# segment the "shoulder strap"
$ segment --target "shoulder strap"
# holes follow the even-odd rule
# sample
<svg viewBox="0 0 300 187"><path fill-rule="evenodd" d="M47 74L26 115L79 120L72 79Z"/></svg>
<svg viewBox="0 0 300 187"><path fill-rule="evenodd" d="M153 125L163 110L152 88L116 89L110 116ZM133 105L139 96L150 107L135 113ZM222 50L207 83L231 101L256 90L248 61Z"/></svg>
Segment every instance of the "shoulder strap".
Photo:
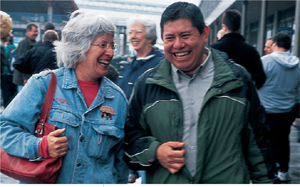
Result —
<svg viewBox="0 0 300 187"><path fill-rule="evenodd" d="M14 49L8 45L6 46L9 48L10 52Z"/></svg>
<svg viewBox="0 0 300 187"><path fill-rule="evenodd" d="M39 121L37 125L36 124L36 129L35 133L40 135L43 134L43 129L45 124L48 120L48 119L52 105L52 104L55 94L57 82L56 76L50 69L51 74L51 78L47 92L42 109Z"/></svg>

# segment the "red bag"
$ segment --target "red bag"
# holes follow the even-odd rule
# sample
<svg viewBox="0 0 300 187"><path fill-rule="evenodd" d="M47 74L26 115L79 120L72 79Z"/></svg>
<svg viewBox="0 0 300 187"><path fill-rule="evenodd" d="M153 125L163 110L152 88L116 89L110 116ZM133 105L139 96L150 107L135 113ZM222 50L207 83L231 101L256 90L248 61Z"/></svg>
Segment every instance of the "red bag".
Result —
<svg viewBox="0 0 300 187"><path fill-rule="evenodd" d="M30 161L25 158L13 156L7 153L0 148L1 160L1 172L6 175L13 178L24 182L31 183L47 183L51 184L55 183L59 170L62 164L62 158L48 158L43 161ZM42 109L40 118L36 125L36 129L35 134L36 137L42 137L59 128L51 124L47 123L48 119L55 93L57 80L55 75L51 70L51 80L49 86Z"/></svg>

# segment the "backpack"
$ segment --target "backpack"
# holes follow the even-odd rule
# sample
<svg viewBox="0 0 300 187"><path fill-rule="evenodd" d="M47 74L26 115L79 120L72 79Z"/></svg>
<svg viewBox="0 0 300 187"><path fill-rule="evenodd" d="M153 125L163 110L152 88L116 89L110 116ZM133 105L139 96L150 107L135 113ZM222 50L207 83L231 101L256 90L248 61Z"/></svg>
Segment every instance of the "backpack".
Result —
<svg viewBox="0 0 300 187"><path fill-rule="evenodd" d="M10 51L7 57L6 68L6 69L8 72L9 73L13 73L14 69L13 64L17 59L16 49L18 48L13 48L9 46L6 47L8 47Z"/></svg>

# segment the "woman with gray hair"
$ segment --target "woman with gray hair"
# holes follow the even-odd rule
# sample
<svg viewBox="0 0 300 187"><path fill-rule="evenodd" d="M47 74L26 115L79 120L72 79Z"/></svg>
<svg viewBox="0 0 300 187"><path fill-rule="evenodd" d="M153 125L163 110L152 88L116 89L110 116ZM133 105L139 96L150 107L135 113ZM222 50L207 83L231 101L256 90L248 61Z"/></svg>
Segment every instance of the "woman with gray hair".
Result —
<svg viewBox="0 0 300 187"><path fill-rule="evenodd" d="M23 89L1 115L1 124L0 128L1 148L11 155L22 157L35 161L39 161L50 157L57 158L62 157L62 165L55 183L66 183L70 184L81 183L127 183L128 171L127 165L123 159L123 150L122 145L124 137L124 126L127 105L126 98L122 90L115 84L105 77L108 67L117 47L114 43L115 26L110 20L96 13L86 13L78 10L72 13L69 21L62 31L62 40L55 43L56 47L59 69L53 71L57 78L57 85L55 95L49 117L47 122L60 128L41 138L34 137L35 124L39 117L50 80L51 75L50 71L44 71L31 77Z"/></svg>
<svg viewBox="0 0 300 187"><path fill-rule="evenodd" d="M160 61L164 56L160 51L153 47L156 42L157 37L156 30L156 23L147 17L132 17L127 22L127 31L129 38L130 42L136 53L135 57L132 57L128 64L125 65L123 70L120 73L119 79L117 83L124 91L128 100L131 94L134 84L137 80L139 76L149 69L154 67L158 65ZM140 176L136 171L130 171L128 182L132 183ZM142 179L143 184L145 180L142 176ZM138 172L142 175L145 174L142 172Z"/></svg>
<svg viewBox="0 0 300 187"><path fill-rule="evenodd" d="M152 46L156 43L157 36L156 31L156 23L147 17L134 17L127 20L127 33L129 37L129 41L136 53L135 57L132 57L129 63L125 65L123 70L120 73L119 79L117 83L123 90L125 93L128 100L129 98L134 84L140 75L147 70L156 66L164 56L158 49Z"/></svg>

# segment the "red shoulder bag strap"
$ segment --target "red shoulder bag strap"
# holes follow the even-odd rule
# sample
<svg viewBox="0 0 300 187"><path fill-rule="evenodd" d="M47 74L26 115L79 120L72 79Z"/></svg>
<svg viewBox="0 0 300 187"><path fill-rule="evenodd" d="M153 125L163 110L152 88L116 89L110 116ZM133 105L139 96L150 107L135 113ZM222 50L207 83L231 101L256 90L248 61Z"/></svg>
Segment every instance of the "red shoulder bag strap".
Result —
<svg viewBox="0 0 300 187"><path fill-rule="evenodd" d="M45 123L49 120L48 119L52 105L52 104L55 94L57 82L56 76L50 69L51 74L51 78L47 92L42 109L41 113L40 118L36 126L36 128L35 132L37 136L41 136L43 135L43 131Z"/></svg>

